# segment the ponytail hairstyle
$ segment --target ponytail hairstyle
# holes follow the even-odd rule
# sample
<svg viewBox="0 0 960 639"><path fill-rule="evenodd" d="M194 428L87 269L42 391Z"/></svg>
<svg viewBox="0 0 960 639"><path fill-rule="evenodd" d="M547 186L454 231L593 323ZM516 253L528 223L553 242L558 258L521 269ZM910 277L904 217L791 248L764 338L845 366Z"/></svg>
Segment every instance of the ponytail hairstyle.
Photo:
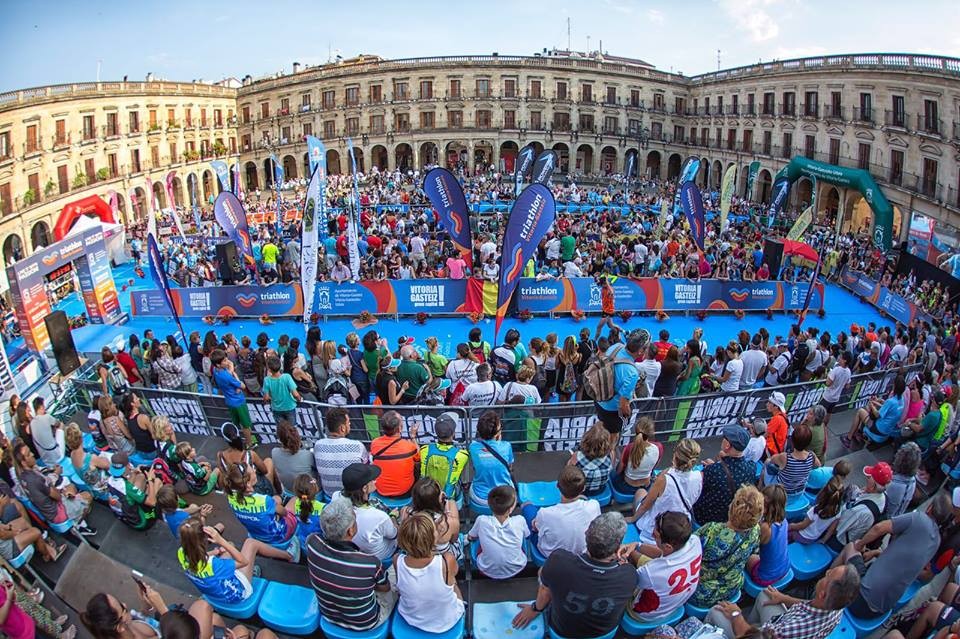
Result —
<svg viewBox="0 0 960 639"><path fill-rule="evenodd" d="M244 503L246 498L247 476L247 468L242 464L230 464L224 477L225 490L230 495L238 502Z"/></svg>
<svg viewBox="0 0 960 639"><path fill-rule="evenodd" d="M629 463L631 467L636 468L640 465L646 453L647 443L651 440L654 433L654 425L652 419L646 416L638 418L635 427L635 437L632 444L629 459Z"/></svg>
<svg viewBox="0 0 960 639"><path fill-rule="evenodd" d="M835 476L831 478L823 488L818 493L813 507L816 514L822 519L829 519L836 516L840 512L844 499L845 488L841 479Z"/></svg>
<svg viewBox="0 0 960 639"><path fill-rule="evenodd" d="M310 475L306 473L301 473L295 479L293 485L293 491L298 500L296 508L298 512L299 518L303 523L307 523L310 517L313 513L313 500L319 491L316 480Z"/></svg>

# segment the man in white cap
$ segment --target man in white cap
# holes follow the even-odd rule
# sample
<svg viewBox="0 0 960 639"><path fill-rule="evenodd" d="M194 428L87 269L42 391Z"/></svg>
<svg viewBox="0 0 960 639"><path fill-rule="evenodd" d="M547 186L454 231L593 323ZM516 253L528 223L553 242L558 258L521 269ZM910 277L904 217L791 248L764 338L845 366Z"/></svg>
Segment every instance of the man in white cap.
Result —
<svg viewBox="0 0 960 639"><path fill-rule="evenodd" d="M783 393L775 390L766 401L766 409L771 415L767 423L766 442L767 440L767 451L770 456L784 452L789 429L789 425L786 416L785 397Z"/></svg>
<svg viewBox="0 0 960 639"><path fill-rule="evenodd" d="M779 342L772 348L775 352L768 367L764 381L766 387L777 386L786 382L786 379L789 373L792 357L786 342Z"/></svg>

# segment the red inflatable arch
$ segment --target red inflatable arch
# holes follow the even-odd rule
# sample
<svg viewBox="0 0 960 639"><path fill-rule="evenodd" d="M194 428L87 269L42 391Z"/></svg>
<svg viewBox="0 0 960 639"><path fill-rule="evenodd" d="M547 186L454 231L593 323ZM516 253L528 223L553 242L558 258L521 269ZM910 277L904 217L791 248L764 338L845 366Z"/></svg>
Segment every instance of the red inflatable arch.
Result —
<svg viewBox="0 0 960 639"><path fill-rule="evenodd" d="M100 218L105 223L116 223L112 209L103 199L95 194L67 204L62 210L53 230L55 242L65 237L77 219L83 215L94 215Z"/></svg>

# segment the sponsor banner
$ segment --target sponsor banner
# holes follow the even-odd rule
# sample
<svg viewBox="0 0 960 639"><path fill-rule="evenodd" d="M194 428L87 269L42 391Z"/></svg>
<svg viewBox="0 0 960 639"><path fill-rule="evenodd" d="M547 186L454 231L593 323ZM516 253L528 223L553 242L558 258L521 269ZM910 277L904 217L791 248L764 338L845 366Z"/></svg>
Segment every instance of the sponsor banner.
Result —
<svg viewBox="0 0 960 639"><path fill-rule="evenodd" d="M217 197L214 204L214 211L215 219L230 239L234 241L246 268L256 273L256 264L253 254L245 208L236 195L227 191L223 191Z"/></svg>
<svg viewBox="0 0 960 639"><path fill-rule="evenodd" d="M533 183L549 186L551 178L559 163L557 154L551 150L545 150L538 155L533 165L530 180Z"/></svg>
<svg viewBox="0 0 960 639"><path fill-rule="evenodd" d="M463 190L456 177L448 170L444 168L433 168L424 177L423 190L437 215L442 226L447 232L463 257L468 267L472 269L472 242L471 229L469 221L469 212Z"/></svg>
<svg viewBox="0 0 960 639"><path fill-rule="evenodd" d="M680 190L681 208L682 208L690 226L692 236L697 247L702 253L704 249L705 233L706 231L705 226L704 209L701 194L695 183L691 181L687 181L681 185Z"/></svg>
<svg viewBox="0 0 960 639"><path fill-rule="evenodd" d="M230 178L230 171L226 162L221 160L213 160L210 164L217 176L221 186L221 190L226 191L231 191Z"/></svg>
<svg viewBox="0 0 960 639"><path fill-rule="evenodd" d="M726 228L726 220L730 209L735 188L737 169L737 164L731 164L727 169L722 179L721 196L720 204L721 204L720 214L721 224L721 232Z"/></svg>
<svg viewBox="0 0 960 639"><path fill-rule="evenodd" d="M761 163L755 160L749 164L746 187L746 191L744 195L745 199L753 199L753 194L755 181L761 167Z"/></svg>
<svg viewBox="0 0 960 639"><path fill-rule="evenodd" d="M529 178L531 172L536 158L536 146L532 143L528 143L518 154L514 169L515 196L519 196L524 181Z"/></svg>
<svg viewBox="0 0 960 639"><path fill-rule="evenodd" d="M309 317L313 311L314 287L310 285L316 282L316 276L318 255L317 251L318 237L318 219L324 215L324 204L323 199L326 188L326 174L325 157L321 157L312 173L306 194L301 235L301 283L304 293L304 304L303 319L305 327L309 325Z"/></svg>
<svg viewBox="0 0 960 639"><path fill-rule="evenodd" d="M908 324L912 321L917 320L924 321L933 324L933 317L921 309L918 305L891 291L863 273L855 271L845 266L842 270L840 276L840 284L894 319L904 324Z"/></svg>

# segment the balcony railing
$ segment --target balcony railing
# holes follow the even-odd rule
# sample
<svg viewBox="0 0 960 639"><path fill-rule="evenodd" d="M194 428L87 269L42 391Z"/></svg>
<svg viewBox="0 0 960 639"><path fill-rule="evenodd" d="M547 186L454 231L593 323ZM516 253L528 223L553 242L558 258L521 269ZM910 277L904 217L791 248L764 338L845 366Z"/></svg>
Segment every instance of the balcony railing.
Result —
<svg viewBox="0 0 960 639"><path fill-rule="evenodd" d="M816 119L819 118L819 104L805 104L802 111L803 117L808 118L812 118Z"/></svg>
<svg viewBox="0 0 960 639"><path fill-rule="evenodd" d="M784 117L796 117L796 103L788 103L786 104L780 104L778 110L779 114Z"/></svg>
<svg viewBox="0 0 960 639"><path fill-rule="evenodd" d="M841 105L827 104L823 104L823 113L826 120L845 121L844 109Z"/></svg>
<svg viewBox="0 0 960 639"><path fill-rule="evenodd" d="M870 108L854 107L853 112L853 117L852 121L855 123L861 123L869 125L873 125L876 121L875 116L875 108Z"/></svg>
<svg viewBox="0 0 960 639"><path fill-rule="evenodd" d="M944 132L942 119L930 117L919 113L916 117L916 131L920 133L935 136L941 136Z"/></svg>
<svg viewBox="0 0 960 639"><path fill-rule="evenodd" d="M910 116L903 111L885 110L884 122L884 126L905 129L907 129Z"/></svg>

